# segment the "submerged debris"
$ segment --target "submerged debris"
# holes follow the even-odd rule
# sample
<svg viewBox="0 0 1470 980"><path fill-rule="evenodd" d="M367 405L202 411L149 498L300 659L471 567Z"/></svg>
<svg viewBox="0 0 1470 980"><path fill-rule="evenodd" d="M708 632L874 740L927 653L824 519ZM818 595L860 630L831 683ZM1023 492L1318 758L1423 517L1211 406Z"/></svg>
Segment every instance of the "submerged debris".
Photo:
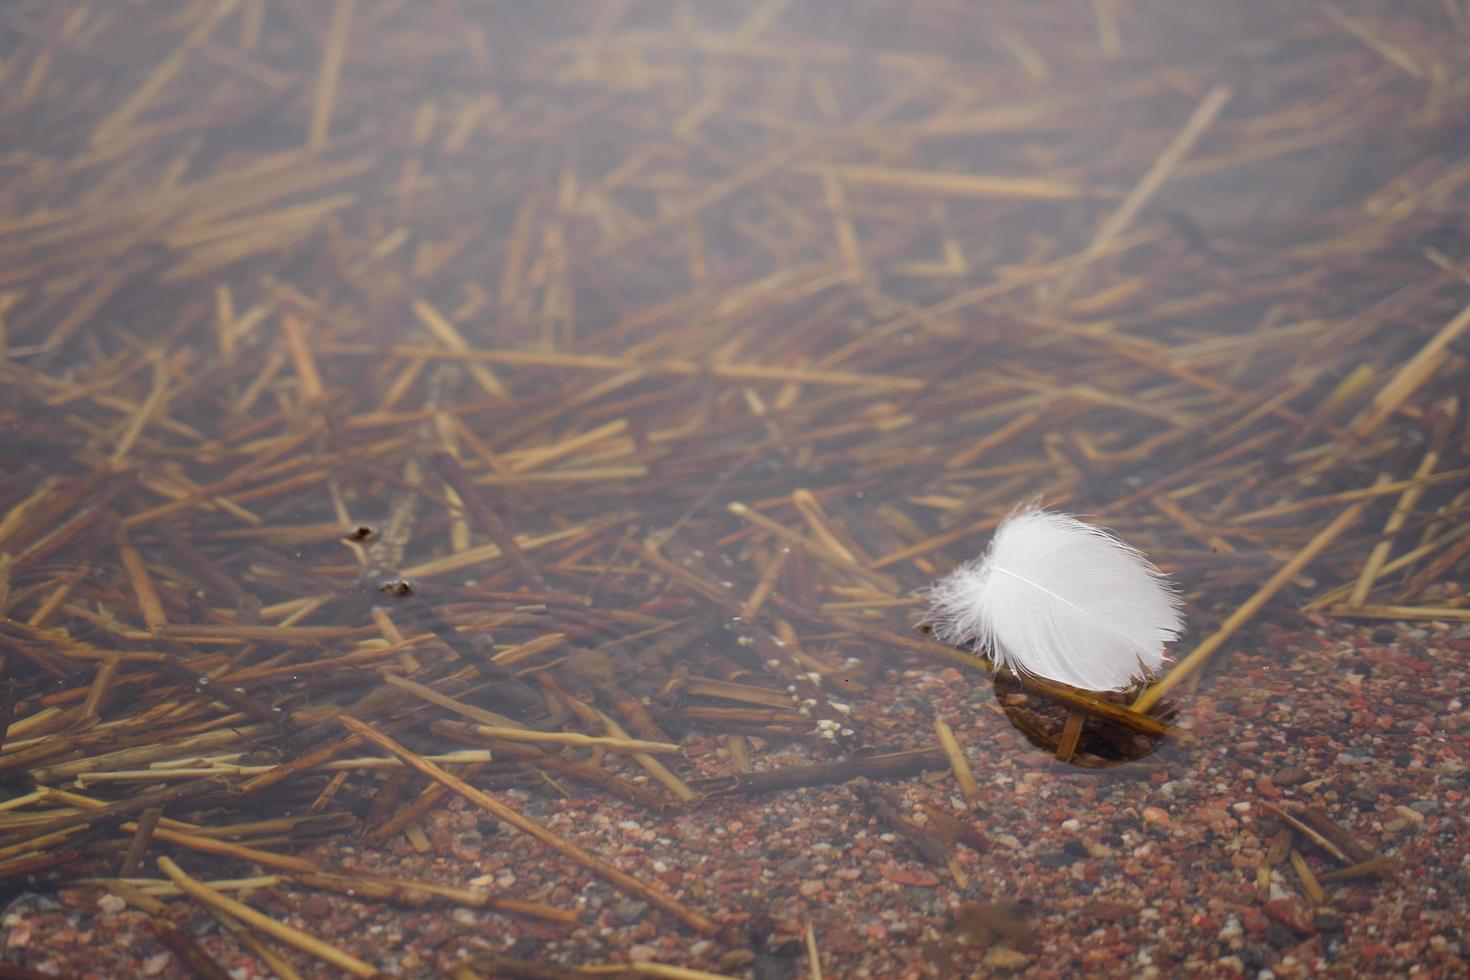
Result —
<svg viewBox="0 0 1470 980"><path fill-rule="evenodd" d="M243 0L115 4L62 1L0 8L0 698L0 881L16 895L2 926L9 965L63 974L302 973L613 975L636 962L714 974L820 966L833 976L905 976L939 943L958 977L980 970L1181 975L1301 970L1466 972L1450 898L1464 898L1467 647L1467 271L1463 4L1243 5L1102 0L1068 11L1011 2L512 5ZM1115 527L1182 583L1196 629L1159 685L1126 702L988 673L989 664L912 632L917 588L974 553L1015 501L1033 496ZM897 819L878 828L847 783L878 779ZM1000 914L957 910L1015 900L1036 945ZM986 941L941 943L960 922Z"/></svg>

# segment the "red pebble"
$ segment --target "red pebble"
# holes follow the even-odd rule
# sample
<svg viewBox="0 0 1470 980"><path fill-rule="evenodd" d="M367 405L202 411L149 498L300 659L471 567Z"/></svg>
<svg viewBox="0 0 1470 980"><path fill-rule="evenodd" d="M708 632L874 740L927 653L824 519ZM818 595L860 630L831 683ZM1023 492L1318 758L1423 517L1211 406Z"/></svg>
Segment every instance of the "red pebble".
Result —
<svg viewBox="0 0 1470 980"><path fill-rule="evenodd" d="M911 869L895 864L885 864L880 871L885 879L899 884L918 887L934 887L939 883L940 879L932 873L919 869Z"/></svg>
<svg viewBox="0 0 1470 980"><path fill-rule="evenodd" d="M1259 909L1247 908L1241 911L1239 915L1242 926L1249 934L1258 935L1265 932L1269 926L1269 922Z"/></svg>
<svg viewBox="0 0 1470 980"><path fill-rule="evenodd" d="M1316 929L1309 911L1303 902L1296 898L1274 900L1266 903L1263 910L1269 918L1285 926L1296 935L1304 938L1315 934Z"/></svg>

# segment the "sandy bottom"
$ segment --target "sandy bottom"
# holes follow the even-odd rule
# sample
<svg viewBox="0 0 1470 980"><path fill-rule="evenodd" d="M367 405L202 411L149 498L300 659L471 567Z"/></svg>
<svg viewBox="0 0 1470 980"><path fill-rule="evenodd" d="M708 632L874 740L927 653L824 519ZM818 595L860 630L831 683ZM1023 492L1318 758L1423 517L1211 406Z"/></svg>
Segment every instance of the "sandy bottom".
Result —
<svg viewBox="0 0 1470 980"><path fill-rule="evenodd" d="M711 800L666 817L597 796L562 797L552 788L503 794L515 806L644 880L654 880L732 930L720 939L701 937L456 800L425 822L431 850L419 852L405 839L381 851L333 844L308 851L310 858L447 884L483 886L577 910L582 924L560 925L448 906L408 910L284 886L246 895L251 903L400 976L434 976L466 957L489 952L566 965L652 960L740 977L809 977L802 932L810 919L827 977L1086 976L1260 976L1467 975L1463 910L1470 895L1470 823L1462 817L1470 782L1470 631L1297 623L1291 628L1259 623L1225 657L1201 691L1178 704L1186 735L1138 764L1099 772L1062 767L1027 742L1006 720L990 684L945 668L888 670L858 708L885 714L897 743L928 741L934 715L948 719L966 748L985 799L968 809L948 772L876 783L903 816L921 825L947 813L972 832L947 863L927 862L846 785ZM154 936L146 915L94 889L15 899L2 916L6 963L76 977L189 976ZM1326 885L1326 903L1312 905L1289 861L1277 868L1263 899L1255 872L1279 824L1264 803L1308 803L1399 867L1387 877ZM238 979L269 974L196 906L173 900L179 923ZM729 772L729 760L717 738L686 742L695 776ZM811 749L765 745L759 765L818 760ZM203 877L225 878L259 871L181 856ZM1324 852L1303 842L1300 855L1317 875L1341 865ZM306 976L337 975L317 961L283 950Z"/></svg>

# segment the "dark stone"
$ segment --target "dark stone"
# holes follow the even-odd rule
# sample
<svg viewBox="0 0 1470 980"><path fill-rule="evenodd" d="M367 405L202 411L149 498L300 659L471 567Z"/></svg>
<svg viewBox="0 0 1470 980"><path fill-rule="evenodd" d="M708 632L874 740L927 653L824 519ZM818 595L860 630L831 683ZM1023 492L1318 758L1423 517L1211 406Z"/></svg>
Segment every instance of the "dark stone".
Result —
<svg viewBox="0 0 1470 980"><path fill-rule="evenodd" d="M626 899L617 902L612 905L610 911L619 921L626 925L632 925L642 920L647 914L649 907L648 903L640 900Z"/></svg>
<svg viewBox="0 0 1470 980"><path fill-rule="evenodd" d="M1272 776L1272 782L1278 787L1295 785L1307 781L1311 775L1307 769L1299 766L1293 766L1281 769Z"/></svg>
<svg viewBox="0 0 1470 980"><path fill-rule="evenodd" d="M764 954L758 954L752 964L754 980L793 980L797 977L798 959Z"/></svg>
<svg viewBox="0 0 1470 980"><path fill-rule="evenodd" d="M1315 912L1313 920L1316 928L1323 932L1339 932L1343 927L1344 921L1341 915L1331 909L1320 909Z"/></svg>
<svg viewBox="0 0 1470 980"><path fill-rule="evenodd" d="M1316 932L1309 910L1304 903L1296 899L1278 899L1266 903L1263 910L1268 918L1285 927L1298 938L1308 938Z"/></svg>
<svg viewBox="0 0 1470 980"><path fill-rule="evenodd" d="M1242 947L1237 954L1249 973L1253 974L1264 968L1269 954L1256 944L1247 944Z"/></svg>
<svg viewBox="0 0 1470 980"><path fill-rule="evenodd" d="M1293 946L1300 941L1290 930L1278 923L1272 922L1264 936L1265 940L1273 947L1278 950L1285 949Z"/></svg>

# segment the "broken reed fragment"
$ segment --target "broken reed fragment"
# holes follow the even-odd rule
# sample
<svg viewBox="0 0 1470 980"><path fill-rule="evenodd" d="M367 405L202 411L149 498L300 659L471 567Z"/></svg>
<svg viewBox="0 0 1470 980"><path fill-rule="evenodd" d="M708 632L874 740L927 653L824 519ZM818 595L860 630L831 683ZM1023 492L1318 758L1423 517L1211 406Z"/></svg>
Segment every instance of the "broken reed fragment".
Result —
<svg viewBox="0 0 1470 980"><path fill-rule="evenodd" d="M438 899L466 907L482 907L557 922L574 921L576 913L543 903L502 896L484 889L457 888L359 871L348 873L304 858L267 851L260 848L162 828L153 831L157 839L201 853L227 857L271 868L311 886L351 895L355 886L365 895L415 905ZM134 829L134 825L125 824L122 830Z"/></svg>
<svg viewBox="0 0 1470 980"><path fill-rule="evenodd" d="M586 980L590 978L608 978L612 980L737 980L733 976L658 962L614 963L578 966L564 966L551 962L523 959L497 953L482 953L456 964L447 975L453 980L488 980L502 977L517 980Z"/></svg>
<svg viewBox="0 0 1470 980"><path fill-rule="evenodd" d="M936 719L934 725L936 735L955 776L956 782L966 800L972 804L978 804L982 798L981 790L975 780L963 750L949 725L943 721Z"/></svg>
<svg viewBox="0 0 1470 980"><path fill-rule="evenodd" d="M181 963L195 976L203 980L232 980L231 974L221 965L191 936L169 920L158 917L159 912L155 912L148 923L155 936L178 957ZM160 906L160 912L166 911Z"/></svg>
<svg viewBox="0 0 1470 980"><path fill-rule="evenodd" d="M727 776L706 777L693 781L692 786L705 796L762 793L847 782L859 778L897 778L915 774L926 769L942 769L949 760L938 744L925 747L853 758L836 762L781 767Z"/></svg>
<svg viewBox="0 0 1470 980"><path fill-rule="evenodd" d="M1329 896L1322 885L1385 875L1397 867L1397 863L1374 853L1358 841L1356 836L1319 810L1300 802L1289 802L1279 805L1263 801L1262 806L1282 822L1256 869L1256 898L1263 904L1270 899L1273 887L1272 869L1289 864L1307 900L1314 906L1325 904ZM1321 873L1315 872L1297 845L1298 841L1324 853L1344 866Z"/></svg>
<svg viewBox="0 0 1470 980"><path fill-rule="evenodd" d="M486 793L473 787L405 748L361 721L344 714L336 719L342 726L381 747L407 764L518 830L538 840L624 891L643 899L666 911L696 930L710 934L719 933L719 926L711 919L689 908L671 896L610 865Z"/></svg>
<svg viewBox="0 0 1470 980"><path fill-rule="evenodd" d="M189 876L167 856L160 856L157 862L160 869L191 897L201 904L234 917L286 943L312 955L354 976L361 977L374 977L379 975L377 968L309 934L263 914L243 903L220 893Z"/></svg>
<svg viewBox="0 0 1470 980"><path fill-rule="evenodd" d="M1258 612L1305 567L1341 534L1355 523L1363 512L1363 503L1354 503L1327 525L1270 578L1240 607L1226 619L1216 631L1176 664L1164 678L1144 691L1132 705L1133 710L1142 713L1147 712L1173 687L1200 669L1209 657L1222 647L1229 638Z"/></svg>
<svg viewBox="0 0 1470 980"><path fill-rule="evenodd" d="M615 736L591 736L579 733L565 732L543 732L492 725L443 722L437 724L444 733L456 732L471 736L478 736L495 741L533 742L582 747L600 747L627 753L656 753L675 754L682 751L681 746L675 743L646 741Z"/></svg>

